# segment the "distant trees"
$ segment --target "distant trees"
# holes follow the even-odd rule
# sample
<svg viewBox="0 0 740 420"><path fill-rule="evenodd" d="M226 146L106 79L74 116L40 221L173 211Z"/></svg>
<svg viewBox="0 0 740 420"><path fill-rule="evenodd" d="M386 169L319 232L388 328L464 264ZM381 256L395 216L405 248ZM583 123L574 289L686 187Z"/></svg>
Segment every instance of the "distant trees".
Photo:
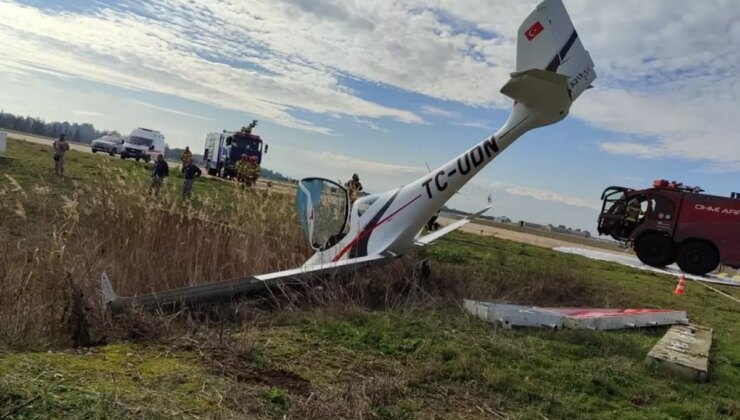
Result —
<svg viewBox="0 0 740 420"><path fill-rule="evenodd" d="M46 122L41 118L26 116L18 116L0 110L0 128L4 128L16 131L48 137L57 137L61 134L64 133L68 140L83 143L90 143L95 139L106 135L113 134L120 135L115 131L98 131L92 124L86 123L81 124L65 122Z"/></svg>

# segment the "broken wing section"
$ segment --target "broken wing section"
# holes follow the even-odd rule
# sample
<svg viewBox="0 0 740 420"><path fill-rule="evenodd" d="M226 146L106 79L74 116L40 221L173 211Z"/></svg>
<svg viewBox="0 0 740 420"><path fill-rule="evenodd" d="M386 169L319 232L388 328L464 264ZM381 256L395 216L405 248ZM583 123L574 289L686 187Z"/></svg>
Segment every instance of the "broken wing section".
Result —
<svg viewBox="0 0 740 420"><path fill-rule="evenodd" d="M419 246L425 246L431 243L435 240L463 226L481 215L493 206L490 205L476 213L472 214L449 225L439 229L432 233L419 237L415 240L415 244Z"/></svg>
<svg viewBox="0 0 740 420"><path fill-rule="evenodd" d="M233 279L212 283L157 292L149 294L129 297L121 297L116 294L106 273L101 274L101 288L103 295L103 302L113 313L129 307L146 308L155 308L172 305L193 304L227 300L255 293L281 285L295 285L307 282L321 276L328 275L346 275L363 268L388 262L395 256L394 255L377 255L345 260L333 263L318 265L309 269L301 268L254 276Z"/></svg>

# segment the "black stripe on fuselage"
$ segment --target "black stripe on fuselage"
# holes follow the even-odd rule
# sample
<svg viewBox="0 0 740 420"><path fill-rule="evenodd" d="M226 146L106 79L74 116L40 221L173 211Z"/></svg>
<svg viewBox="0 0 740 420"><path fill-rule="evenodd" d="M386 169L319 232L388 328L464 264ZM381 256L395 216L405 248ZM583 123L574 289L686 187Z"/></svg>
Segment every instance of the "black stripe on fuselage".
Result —
<svg viewBox="0 0 740 420"><path fill-rule="evenodd" d="M562 58L566 56L572 46L578 37L577 33L575 29L560 51L551 61L545 69L549 71L556 72L561 63Z"/></svg>
<svg viewBox="0 0 740 420"><path fill-rule="evenodd" d="M373 217L359 232L360 236L365 229L372 229L382 218L398 195L400 191L399 188ZM372 234L362 237L356 246L351 249L349 255L350 258L361 257L367 256L368 252L367 250L370 237Z"/></svg>

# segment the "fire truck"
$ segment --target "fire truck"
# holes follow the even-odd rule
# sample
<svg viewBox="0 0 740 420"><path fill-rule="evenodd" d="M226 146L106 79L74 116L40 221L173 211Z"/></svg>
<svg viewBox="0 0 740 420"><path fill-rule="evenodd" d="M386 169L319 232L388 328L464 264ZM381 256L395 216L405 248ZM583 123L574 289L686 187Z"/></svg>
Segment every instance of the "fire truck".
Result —
<svg viewBox="0 0 740 420"><path fill-rule="evenodd" d="M644 264L656 267L664 267L675 262L684 272L700 275L713 271L721 264L736 268L740 267L740 194L734 193L729 197L704 194L700 187L690 187L674 181L655 180L652 188L640 190L615 186L607 187L602 194L603 205L598 220L598 232L602 235L608 235L633 247L637 256Z"/></svg>
<svg viewBox="0 0 740 420"><path fill-rule="evenodd" d="M225 130L220 133L210 133L206 136L204 156L205 167L209 175L218 176L224 178L231 178L236 176L236 165L243 154L250 158L255 157L258 163L262 163L263 153L267 153L268 147L263 141L260 136L252 134L252 130L256 125L257 121L255 120L248 126L243 128L239 131L233 132Z"/></svg>

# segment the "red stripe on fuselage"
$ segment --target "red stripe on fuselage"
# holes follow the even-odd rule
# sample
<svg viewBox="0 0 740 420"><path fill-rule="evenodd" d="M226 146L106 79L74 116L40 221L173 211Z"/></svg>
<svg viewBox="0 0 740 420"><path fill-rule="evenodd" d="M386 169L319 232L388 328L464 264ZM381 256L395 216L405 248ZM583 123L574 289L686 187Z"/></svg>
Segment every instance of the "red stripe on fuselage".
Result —
<svg viewBox="0 0 740 420"><path fill-rule="evenodd" d="M359 233L357 237L344 247L339 253L331 262L336 262L355 246L362 239L369 236L373 230L381 225L387 221L421 197L421 194L420 194L387 217L380 221L376 224L372 226L368 226Z"/></svg>

